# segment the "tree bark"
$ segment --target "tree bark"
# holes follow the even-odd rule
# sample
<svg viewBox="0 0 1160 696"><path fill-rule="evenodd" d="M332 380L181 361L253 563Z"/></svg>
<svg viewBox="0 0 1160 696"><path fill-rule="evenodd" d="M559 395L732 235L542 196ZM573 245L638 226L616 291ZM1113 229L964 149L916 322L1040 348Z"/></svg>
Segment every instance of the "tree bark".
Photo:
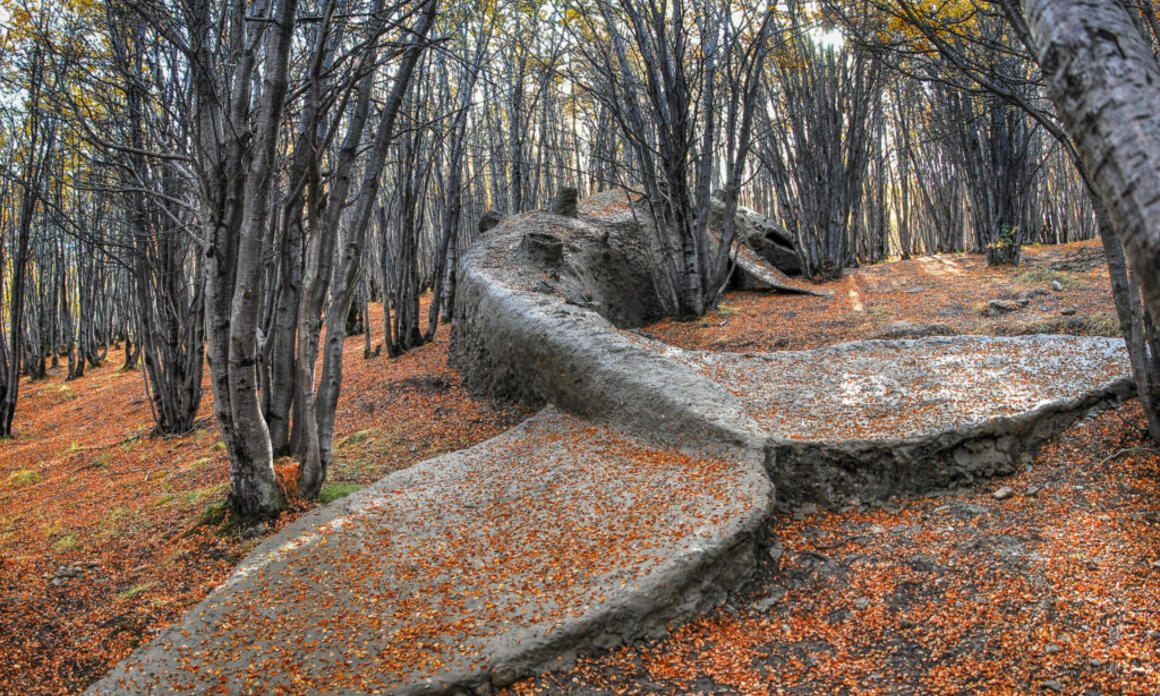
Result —
<svg viewBox="0 0 1160 696"><path fill-rule="evenodd" d="M1129 342L1134 345L1133 368L1154 437L1159 429L1154 412L1156 387L1140 373L1150 374L1157 355L1143 356L1148 325L1156 325L1160 314L1160 175L1160 68L1132 16L1120 3L1095 0L1024 0L1023 7L1048 89L1123 250L1150 318L1143 326L1125 320L1123 302L1117 303ZM1116 245L1104 241L1111 265L1119 262ZM1116 285L1117 294L1134 301L1134 290Z"/></svg>
<svg viewBox="0 0 1160 696"><path fill-rule="evenodd" d="M1153 323L1160 319L1160 202L1160 66L1128 13L1120 3L1096 0L1025 0L1024 8L1051 97L1073 139L1110 218L1140 287Z"/></svg>

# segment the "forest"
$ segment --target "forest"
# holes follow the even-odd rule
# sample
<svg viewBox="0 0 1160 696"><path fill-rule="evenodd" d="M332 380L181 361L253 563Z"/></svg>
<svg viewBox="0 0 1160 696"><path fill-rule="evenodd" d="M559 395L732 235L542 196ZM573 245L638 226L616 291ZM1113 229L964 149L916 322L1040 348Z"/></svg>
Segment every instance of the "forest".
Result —
<svg viewBox="0 0 1160 696"><path fill-rule="evenodd" d="M380 636L351 652L336 693L406 692L419 678L447 680L446 692L603 693L818 693L1072 693L1082 686L1142 695L1160 689L1160 514L1155 497L1160 452L1160 9L1150 0L782 0L766 5L733 0L0 0L0 628L0 694L176 693L178 658L151 641L163 631L213 635L191 673L214 674L229 649L275 639L220 632L283 609L229 594L234 570L295 545L317 555L283 562L359 574L357 558L393 579L423 577L424 605L398 604L396 634L352 619L345 635ZM1028 628L997 630L942 672L910 653L894 676L913 690L888 691L874 641L842 643L808 622L830 602L867 602L926 570L896 564L852 571L882 538L957 554L965 543L867 530L919 527L941 514L1002 546L1025 524L1064 524L1074 509L1133 520L1104 550L1137 565L1098 561L1100 579L1026 571L979 580L996 603L1067 586ZM539 633L530 577L555 578L551 591L654 573L683 600L623 599L616 631L605 615ZM439 641L493 633L468 599L448 609L449 565L510 571L480 586L481 606L528 615L527 655L568 655L565 676L486 643L437 660ZM321 693L326 670L278 661L188 693ZM715 566L727 553L687 562L712 590L665 566L685 514L712 528L695 533L759 559L742 570ZM930 623L929 659L957 622L943 612L971 573L944 569L945 595L912 578L928 617L866 620L878 632ZM1053 499L1051 512L963 513L976 504L1046 504L1035 458L1083 494L1080 479L1120 481L1119 499ZM579 551L573 537L544 542L493 509L519 499L520 515L545 515L604 549ZM599 490L616 471L636 502L613 504L536 467L549 460ZM1108 651L1061 666L1055 650L1018 657L1033 641L1071 652L1099 628ZM727 613L745 586L765 612L795 612L759 629ZM1008 678L965 676L994 649L1015 655ZM374 528L413 528L369 559L359 534ZM293 610L280 632L317 643L315 614ZM1098 560L1100 536L1042 533ZM768 666L724 664L759 634ZM365 581L324 580L361 608ZM1133 577L1117 610L1106 586L1118 572ZM937 446L905 440L918 423L943 433ZM1106 624L1114 611L1131 615L1128 645ZM121 660L133 653L154 686L139 685ZM313 586L301 602L333 612L333 599ZM640 564L635 570L585 564L602 555ZM403 489L428 502L420 512L390 497ZM601 603L571 595L552 595L553 608ZM792 628L832 641L783 643ZM547 544L521 562L514 540ZM949 406L917 393L938 380ZM593 462L552 459L591 447Z"/></svg>

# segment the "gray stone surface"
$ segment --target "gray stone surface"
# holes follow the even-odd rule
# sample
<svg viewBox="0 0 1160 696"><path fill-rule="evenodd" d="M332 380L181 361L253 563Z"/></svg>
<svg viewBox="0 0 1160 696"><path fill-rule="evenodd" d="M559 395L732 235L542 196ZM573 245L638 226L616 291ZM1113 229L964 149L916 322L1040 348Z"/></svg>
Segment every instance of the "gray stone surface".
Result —
<svg viewBox="0 0 1160 696"><path fill-rule="evenodd" d="M761 354L694 353L667 346L627 329L655 318L656 308L639 301L648 291L646 255L636 242L642 217L610 197L586 202L567 234L563 263L533 294L520 289L529 279L545 275L545 270L511 252L514 240L529 229L562 228L561 218L523 216L468 253L461 274L461 300L453 335L452 359L471 388L533 404L552 403L592 418L607 418L659 436L719 437L743 447L762 446L768 471L783 503L813 501L836 506L851 498L868 499L954 487L978 478L1011 473L1045 440L1088 412L1119 403L1133 392L1120 340L1063 336L981 337L960 336L860 342L814 351ZM592 264L607 264L639 274L636 281L618 274L615 284Z"/></svg>
<svg viewBox="0 0 1160 696"><path fill-rule="evenodd" d="M710 380L676 361L638 344L633 337L618 330L617 326L637 326L660 316L652 284L645 271L650 267L630 217L570 219L545 213L532 213L506 222L491 235L477 242L465 255L460 269L450 359L471 390L539 406L549 402L585 417L599 418L658 436L724 441L737 446L760 448L760 429L746 414L742 402ZM563 261L550 268L538 263L520 246L528 232L556 235L563 241Z"/></svg>
<svg viewBox="0 0 1160 696"><path fill-rule="evenodd" d="M762 260L784 274L797 274L801 272L800 258L794 248L794 241L791 234L772 219L743 206L737 207L736 227L738 238ZM724 215L723 192L715 192L711 203L710 220L713 225L720 226Z"/></svg>
<svg viewBox="0 0 1160 696"><path fill-rule="evenodd" d="M837 506L852 496L863 499L953 487L980 478L1012 473L1046 440L1089 412L1118 404L1134 393L1123 342L1115 338L1036 335L1013 337L961 336L889 341L860 341L817 350L758 354L691 352L652 342L649 346L713 379L739 398L766 434L766 465L783 503L807 500Z"/></svg>

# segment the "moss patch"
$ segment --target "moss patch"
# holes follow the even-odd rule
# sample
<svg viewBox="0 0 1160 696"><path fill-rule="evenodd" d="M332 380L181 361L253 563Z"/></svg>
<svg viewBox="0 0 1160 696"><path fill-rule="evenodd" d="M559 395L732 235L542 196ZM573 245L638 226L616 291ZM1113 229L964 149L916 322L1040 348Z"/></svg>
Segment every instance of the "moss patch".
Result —
<svg viewBox="0 0 1160 696"><path fill-rule="evenodd" d="M326 504L347 496L362 488L362 486L354 483L331 483L323 486L317 499L319 504Z"/></svg>

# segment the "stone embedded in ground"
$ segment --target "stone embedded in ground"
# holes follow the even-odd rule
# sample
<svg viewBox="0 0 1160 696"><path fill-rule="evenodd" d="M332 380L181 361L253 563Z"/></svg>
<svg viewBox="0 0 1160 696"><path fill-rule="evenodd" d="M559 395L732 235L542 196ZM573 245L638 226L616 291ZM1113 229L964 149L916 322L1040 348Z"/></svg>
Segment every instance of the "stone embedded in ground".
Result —
<svg viewBox="0 0 1160 696"><path fill-rule="evenodd" d="M916 324L911 322L901 321L887 324L881 327L872 338L883 339L918 338L939 335L945 335L953 332L947 326L939 324Z"/></svg>
<svg viewBox="0 0 1160 696"><path fill-rule="evenodd" d="M1010 313L1020 309L1028 304L1027 300L1022 301L1007 299L992 299L987 304L987 312L990 314L997 314Z"/></svg>
<svg viewBox="0 0 1160 696"><path fill-rule="evenodd" d="M863 341L810 351L741 354L688 351L641 338L638 344L691 367L737 398L765 436L766 465L783 502L811 500L833 506L852 496L872 498L950 488L983 477L1011 474L1047 439L1087 412L1118 404L1132 393L1123 341L1107 337L1039 336L1006 337L963 336L891 341Z"/></svg>
<svg viewBox="0 0 1160 696"><path fill-rule="evenodd" d="M993 492L992 495L996 500L1006 500L1014 495L1014 489L1008 486L1003 486Z"/></svg>

